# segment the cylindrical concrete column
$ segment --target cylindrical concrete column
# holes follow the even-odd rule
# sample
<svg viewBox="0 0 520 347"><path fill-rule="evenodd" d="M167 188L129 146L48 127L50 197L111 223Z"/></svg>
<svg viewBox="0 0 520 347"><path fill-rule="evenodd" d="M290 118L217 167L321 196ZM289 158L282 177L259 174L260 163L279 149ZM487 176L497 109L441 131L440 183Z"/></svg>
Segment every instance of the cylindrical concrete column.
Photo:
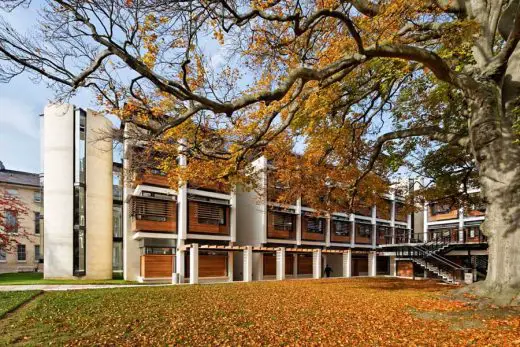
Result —
<svg viewBox="0 0 520 347"><path fill-rule="evenodd" d="M318 249L313 252L313 278L317 279L321 278L322 270L322 250Z"/></svg>
<svg viewBox="0 0 520 347"><path fill-rule="evenodd" d="M190 252L189 267L190 265L190 284L198 284L199 280L199 244L195 243L191 245Z"/></svg>
<svg viewBox="0 0 520 347"><path fill-rule="evenodd" d="M351 270L352 256L352 252L351 250L347 250L344 254L343 252L343 277L350 278L351 276Z"/></svg>
<svg viewBox="0 0 520 347"><path fill-rule="evenodd" d="M252 280L253 259L252 258L252 246L246 246L246 248L243 252L243 277L244 275L243 281L246 282L251 282Z"/></svg>
<svg viewBox="0 0 520 347"><path fill-rule="evenodd" d="M280 247L276 252L276 276L277 280L284 280L285 278L285 249L284 247Z"/></svg>

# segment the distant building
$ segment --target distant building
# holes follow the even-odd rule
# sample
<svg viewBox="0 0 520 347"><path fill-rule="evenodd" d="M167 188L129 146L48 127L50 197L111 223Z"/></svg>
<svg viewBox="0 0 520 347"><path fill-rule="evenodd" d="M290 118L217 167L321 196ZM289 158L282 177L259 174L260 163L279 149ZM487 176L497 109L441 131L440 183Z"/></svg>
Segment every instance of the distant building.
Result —
<svg viewBox="0 0 520 347"><path fill-rule="evenodd" d="M10 195L17 198L26 207L26 214L22 214L17 211L12 211L6 210L2 211L6 218L11 223L16 226L9 238L15 241L8 249L0 249L0 273L13 272L32 271L41 270L39 263L42 256L42 245L41 238L42 234L41 219L41 214L42 198L39 178L39 174L18 171L6 169L2 162L0 162L0 196L6 196ZM0 229L0 233L7 231Z"/></svg>

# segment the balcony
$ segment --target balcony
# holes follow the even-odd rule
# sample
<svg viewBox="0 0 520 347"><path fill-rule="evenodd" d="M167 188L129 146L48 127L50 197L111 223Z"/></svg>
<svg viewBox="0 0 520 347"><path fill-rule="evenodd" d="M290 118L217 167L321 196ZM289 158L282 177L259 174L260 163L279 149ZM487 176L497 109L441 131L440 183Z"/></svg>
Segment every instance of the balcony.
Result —
<svg viewBox="0 0 520 347"><path fill-rule="evenodd" d="M188 206L188 233L219 235L227 236L230 235L230 207L226 205L214 203L198 201L189 201Z"/></svg>
<svg viewBox="0 0 520 347"><path fill-rule="evenodd" d="M139 231L160 232L164 232L177 233L177 210L175 201L158 198L149 197L133 196L131 202L131 229L135 232Z"/></svg>
<svg viewBox="0 0 520 347"><path fill-rule="evenodd" d="M165 187L170 187L169 181L167 175L163 174L158 170L150 170L138 175L138 176L135 181L135 185L137 185L141 184L154 186Z"/></svg>
<svg viewBox="0 0 520 347"><path fill-rule="evenodd" d="M334 219L331 222L331 228L330 241L338 243L351 243L351 231L352 227L350 221Z"/></svg>
<svg viewBox="0 0 520 347"><path fill-rule="evenodd" d="M302 215L301 228L302 240L307 241L314 241L325 242L325 233L326 229L325 225L326 223L326 219L317 217L313 217L306 215Z"/></svg>
<svg viewBox="0 0 520 347"><path fill-rule="evenodd" d="M447 203L436 203L428 206L428 222L440 221L441 220L458 219L458 208L454 207Z"/></svg>
<svg viewBox="0 0 520 347"><path fill-rule="evenodd" d="M279 239L290 240L296 240L295 226L296 222L296 217L294 214L275 211L268 211L267 238Z"/></svg>

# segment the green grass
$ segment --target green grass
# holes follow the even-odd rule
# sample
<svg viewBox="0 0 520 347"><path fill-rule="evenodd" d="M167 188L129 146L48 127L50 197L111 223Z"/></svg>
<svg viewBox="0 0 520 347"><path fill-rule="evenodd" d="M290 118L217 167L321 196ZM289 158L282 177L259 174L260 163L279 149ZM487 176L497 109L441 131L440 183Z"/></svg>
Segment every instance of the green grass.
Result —
<svg viewBox="0 0 520 347"><path fill-rule="evenodd" d="M10 273L0 274L0 285L37 285L60 284L72 284L76 285L87 284L111 284L115 285L124 284L137 284L137 282L127 281L121 279L99 280L56 280L44 279L42 273L33 273Z"/></svg>
<svg viewBox="0 0 520 347"><path fill-rule="evenodd" d="M0 319L6 314L11 311L15 309L41 292L39 291L16 291L12 292L0 292Z"/></svg>
<svg viewBox="0 0 520 347"><path fill-rule="evenodd" d="M480 316L476 308L467 308L464 303L456 302L442 298L450 288L430 281L418 281L384 278L361 278L357 279L340 279L273 281L246 283L122 288L74 291L53 291L44 293L0 321L0 346L15 345L138 345L355 345L369 346L394 345L506 345L512 341L520 341L520 311L503 316ZM470 316L476 325L459 325L453 330L453 322ZM433 310L444 314L431 315L419 314Z"/></svg>

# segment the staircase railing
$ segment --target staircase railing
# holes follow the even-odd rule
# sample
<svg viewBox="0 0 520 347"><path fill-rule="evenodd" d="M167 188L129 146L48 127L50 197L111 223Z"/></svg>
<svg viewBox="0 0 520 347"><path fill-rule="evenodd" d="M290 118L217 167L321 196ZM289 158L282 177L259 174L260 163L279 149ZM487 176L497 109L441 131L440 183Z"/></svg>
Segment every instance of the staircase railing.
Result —
<svg viewBox="0 0 520 347"><path fill-rule="evenodd" d="M425 248L421 246L410 246L408 247L404 247L400 249L401 256L413 258L419 258L425 261L425 266L427 269L428 263L438 268L440 273L450 274L453 280L457 279L462 280L464 276L464 273L470 270L450 260L432 252Z"/></svg>

